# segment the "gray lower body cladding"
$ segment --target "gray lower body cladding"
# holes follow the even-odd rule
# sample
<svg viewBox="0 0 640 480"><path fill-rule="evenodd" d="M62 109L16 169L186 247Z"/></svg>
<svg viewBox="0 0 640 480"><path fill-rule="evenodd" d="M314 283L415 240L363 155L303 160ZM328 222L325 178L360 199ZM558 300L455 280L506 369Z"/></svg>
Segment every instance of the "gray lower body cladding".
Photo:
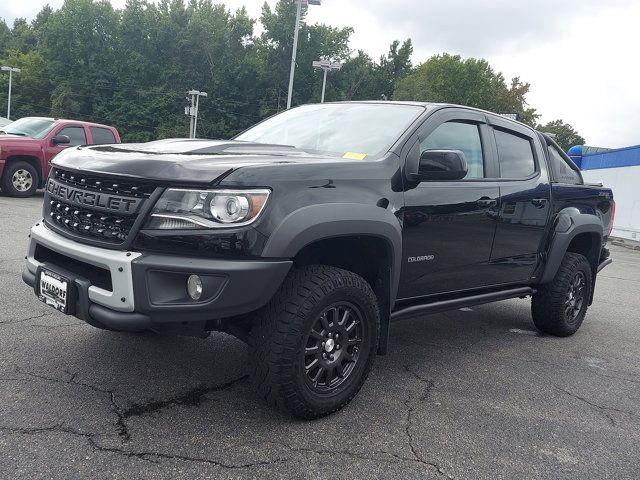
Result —
<svg viewBox="0 0 640 480"><path fill-rule="evenodd" d="M220 260L111 250L79 244L56 233L40 223L32 227L30 244L22 277L24 281L35 289L40 268L46 268L69 278L73 289L71 314L94 325L128 331L152 330L161 331L180 331L178 326L244 314L255 310L266 304L275 293L291 268L291 260ZM204 291L198 301L191 300L186 291L187 278L193 274L200 275Z"/></svg>

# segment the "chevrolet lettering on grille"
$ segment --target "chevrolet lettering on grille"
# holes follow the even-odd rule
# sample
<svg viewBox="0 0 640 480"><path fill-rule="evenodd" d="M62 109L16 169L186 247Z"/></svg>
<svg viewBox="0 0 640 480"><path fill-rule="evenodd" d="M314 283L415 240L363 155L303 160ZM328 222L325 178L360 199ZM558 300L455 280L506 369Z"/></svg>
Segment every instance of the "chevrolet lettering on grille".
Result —
<svg viewBox="0 0 640 480"><path fill-rule="evenodd" d="M97 210L122 214L127 215L135 214L138 210L144 199L109 194L105 192L97 192L81 189L68 185L63 184L50 178L47 183L47 191L50 196L64 201L70 204L81 207L90 207Z"/></svg>

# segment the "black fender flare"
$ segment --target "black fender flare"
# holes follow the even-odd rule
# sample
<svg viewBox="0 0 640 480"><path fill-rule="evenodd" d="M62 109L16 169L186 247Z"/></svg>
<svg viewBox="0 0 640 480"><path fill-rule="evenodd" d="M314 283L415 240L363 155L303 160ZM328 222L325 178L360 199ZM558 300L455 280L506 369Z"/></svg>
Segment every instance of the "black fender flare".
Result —
<svg viewBox="0 0 640 480"><path fill-rule="evenodd" d="M585 233L596 234L600 240L600 244L595 247L597 247L596 254L599 256L602 240L604 233L604 228L601 220L598 216L590 214L584 214L573 208L568 208L558 213L558 218L555 224L555 229L550 244L544 269L540 281L541 285L552 281L556 274L571 242L576 236ZM595 265L592 266L597 270L599 258L595 258ZM596 272L594 269L594 276Z"/></svg>
<svg viewBox="0 0 640 480"><path fill-rule="evenodd" d="M392 308L395 301L400 278L402 247L402 229L398 218L389 210L378 206L348 203L334 203L330 204L311 205L301 208L287 215L270 236L262 253L262 257L281 258L292 258L306 246L319 240L344 236L372 236L380 238L386 241L390 249L391 254L390 277L391 295L389 300Z"/></svg>

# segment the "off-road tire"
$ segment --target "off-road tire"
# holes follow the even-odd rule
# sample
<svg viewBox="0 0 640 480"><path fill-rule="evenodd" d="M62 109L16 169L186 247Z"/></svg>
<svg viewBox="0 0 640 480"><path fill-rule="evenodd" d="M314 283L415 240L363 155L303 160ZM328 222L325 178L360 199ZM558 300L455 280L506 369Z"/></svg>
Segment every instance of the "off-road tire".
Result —
<svg viewBox="0 0 640 480"><path fill-rule="evenodd" d="M275 296L258 314L254 322L249 340L250 373L257 393L269 404L299 418L310 419L322 417L339 410L349 403L359 391L370 371L375 357L380 329L380 316L376 298L369 284L359 275L343 269L321 265L314 265L292 270ZM329 384L327 392L318 392L305 368L308 343L316 338L312 333L325 312L336 304L351 305L360 313L362 338L361 347L356 350L358 357L349 373L333 379L344 382L333 389ZM325 355L324 349L319 349L320 355Z"/></svg>
<svg viewBox="0 0 640 480"><path fill-rule="evenodd" d="M7 196L23 198L33 196L38 188L39 180L39 176L37 170L30 163L22 161L15 161L5 166L1 182L1 185L3 194ZM30 176L31 182L30 186L25 190L20 190L14 186L13 181L14 174L20 171L28 172Z"/></svg>
<svg viewBox="0 0 640 480"><path fill-rule="evenodd" d="M539 287L532 299L532 313L533 321L537 329L544 333L561 337L573 335L580 327L585 317L593 285L591 268L587 258L580 254L567 252L552 282ZM567 309L571 310L569 303L572 285L578 277L583 278L585 285L582 294L582 301L579 308L574 308L574 315L567 313Z"/></svg>

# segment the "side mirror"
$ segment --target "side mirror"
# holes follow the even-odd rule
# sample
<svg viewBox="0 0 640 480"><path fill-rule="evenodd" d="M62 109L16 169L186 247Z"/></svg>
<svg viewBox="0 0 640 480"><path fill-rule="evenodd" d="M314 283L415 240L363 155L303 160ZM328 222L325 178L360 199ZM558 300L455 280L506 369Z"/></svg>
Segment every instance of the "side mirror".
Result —
<svg viewBox="0 0 640 480"><path fill-rule="evenodd" d="M65 144L70 144L71 141L69 136L65 135L57 135L52 138L52 142L54 145Z"/></svg>
<svg viewBox="0 0 640 480"><path fill-rule="evenodd" d="M468 171L466 159L463 152L458 150L426 150L421 154L418 171L419 180L445 181L462 179L466 176Z"/></svg>

